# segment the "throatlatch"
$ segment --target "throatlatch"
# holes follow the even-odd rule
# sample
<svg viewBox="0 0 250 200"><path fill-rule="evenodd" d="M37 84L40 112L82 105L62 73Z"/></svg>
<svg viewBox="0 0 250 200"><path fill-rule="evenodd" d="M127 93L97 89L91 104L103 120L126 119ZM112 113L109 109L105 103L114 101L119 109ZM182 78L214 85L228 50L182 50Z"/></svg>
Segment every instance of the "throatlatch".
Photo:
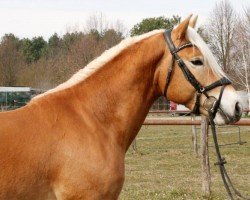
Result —
<svg viewBox="0 0 250 200"><path fill-rule="evenodd" d="M185 64L183 60L179 56L177 53L185 48L195 46L191 43L187 43L178 47L175 46L171 38L172 29L164 31L164 36L167 44L172 55L172 61L167 74L165 87L164 90L164 95L167 99L167 92L171 79L171 77L175 62L175 60L182 71L185 77L189 82L196 90L196 101L192 113L196 114L200 114L200 98L203 93L207 98L202 106L209 112L209 119L212 130L213 137L215 145L216 153L217 157L217 161L214 165L218 165L224 185L229 196L231 200L235 200L233 195L232 192L237 196L243 199L250 200L250 198L245 197L238 192L234 187L229 177L224 165L228 162L224 159L221 155L218 143L214 119L219 109L223 114L222 109L220 109L220 105L225 86L231 84L231 81L224 77L217 81L207 86L203 87L197 80ZM220 93L218 99L214 97L207 94L206 92L218 87L221 87Z"/></svg>

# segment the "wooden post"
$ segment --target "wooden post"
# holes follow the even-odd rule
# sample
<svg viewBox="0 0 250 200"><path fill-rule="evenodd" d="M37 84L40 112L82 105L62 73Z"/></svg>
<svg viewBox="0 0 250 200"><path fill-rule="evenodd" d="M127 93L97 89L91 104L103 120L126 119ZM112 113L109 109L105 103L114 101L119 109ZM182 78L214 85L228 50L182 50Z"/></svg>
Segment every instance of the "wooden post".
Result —
<svg viewBox="0 0 250 200"><path fill-rule="evenodd" d="M136 153L137 151L136 138L135 138L132 143L132 148Z"/></svg>
<svg viewBox="0 0 250 200"><path fill-rule="evenodd" d="M196 126L194 125L192 125L192 138L193 146L193 150L196 155L198 155L198 150L197 137L197 133ZM193 113L191 116L191 120L194 121L195 120L195 116Z"/></svg>
<svg viewBox="0 0 250 200"><path fill-rule="evenodd" d="M211 195L211 183L210 166L209 159L208 142L208 138L209 122L207 118L203 116L202 115L201 122L201 147L202 165L202 190L203 196L208 197L212 196Z"/></svg>

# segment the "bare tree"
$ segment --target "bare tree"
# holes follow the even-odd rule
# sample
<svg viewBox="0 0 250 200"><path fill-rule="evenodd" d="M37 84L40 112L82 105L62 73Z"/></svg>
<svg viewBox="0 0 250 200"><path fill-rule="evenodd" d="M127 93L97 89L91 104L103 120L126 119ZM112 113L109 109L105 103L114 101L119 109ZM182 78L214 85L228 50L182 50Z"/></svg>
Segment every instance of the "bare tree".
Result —
<svg viewBox="0 0 250 200"><path fill-rule="evenodd" d="M109 28L109 23L106 18L102 13L98 13L90 15L86 22L85 29L84 27L84 32L88 33L94 30L97 30L100 34L104 34L102 33Z"/></svg>
<svg viewBox="0 0 250 200"><path fill-rule="evenodd" d="M233 78L234 76L235 81L245 89L248 93L250 92L249 83L250 58L250 18L248 18L250 14L246 13L245 11L245 16L241 19L239 21L237 25L236 34L235 32L235 37L237 41L237 45L235 45L235 49L234 66L234 70L235 72Z"/></svg>
<svg viewBox="0 0 250 200"><path fill-rule="evenodd" d="M218 61L221 65L224 71L228 73L231 69L231 59L233 52L234 38L234 34L236 23L236 14L231 5L229 1L223 0L216 4L209 18L209 21L206 30L209 42L211 46L212 50L217 57Z"/></svg>
<svg viewBox="0 0 250 200"><path fill-rule="evenodd" d="M116 20L111 27L113 29L118 33L121 33L124 37L127 36L128 36L129 32L122 21L120 20Z"/></svg>
<svg viewBox="0 0 250 200"><path fill-rule="evenodd" d="M105 35L103 34L108 30L112 29L116 31L118 33L120 33L125 36L126 34L127 36L128 32L123 22L119 20L114 21L110 20L107 20L106 16L104 14L100 13L95 13L91 15L90 15L86 21L83 32L87 34L95 30L101 35Z"/></svg>
<svg viewBox="0 0 250 200"><path fill-rule="evenodd" d="M250 94L250 12L250 8L249 8L245 10L244 16L243 16L238 20L237 27L235 30L235 38L237 42L234 48L235 54L232 60L233 66L233 70L234 72L231 77L235 83L237 83L239 87L247 92L247 94ZM248 96L248 109L250 105L249 103L250 101L250 96Z"/></svg>

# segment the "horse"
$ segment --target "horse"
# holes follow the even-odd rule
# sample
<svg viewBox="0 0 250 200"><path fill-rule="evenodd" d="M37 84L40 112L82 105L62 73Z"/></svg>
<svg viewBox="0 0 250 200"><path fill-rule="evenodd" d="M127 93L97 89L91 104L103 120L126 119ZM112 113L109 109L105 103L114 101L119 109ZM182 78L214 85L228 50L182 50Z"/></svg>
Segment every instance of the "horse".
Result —
<svg viewBox="0 0 250 200"><path fill-rule="evenodd" d="M191 109L196 105L197 91L187 79L178 65L179 61L172 60L173 55L166 43L164 36L164 30L156 30L142 35L126 39L119 44L104 53L74 75L66 82L34 98L25 106L13 111L0 112L0 199L6 199L10 200L19 199L78 200L82 199L93 200L113 200L118 199L123 186L125 166L124 160L126 152L139 131L153 102L159 97L163 95L166 85L166 78L171 65L175 66L167 85L168 89L165 95L168 99ZM172 30L170 37L176 47L190 42L193 46L189 45L179 51L178 55L189 70L202 86L208 85L225 76L208 47L195 30L196 19L190 15ZM215 124L227 124L239 120L242 112L240 99L232 85L226 85L220 103L220 109L214 117ZM199 110L202 115L208 115L206 108L202 106L206 99L206 95L201 95L199 99ZM220 95L220 86L206 92L218 99Z"/></svg>

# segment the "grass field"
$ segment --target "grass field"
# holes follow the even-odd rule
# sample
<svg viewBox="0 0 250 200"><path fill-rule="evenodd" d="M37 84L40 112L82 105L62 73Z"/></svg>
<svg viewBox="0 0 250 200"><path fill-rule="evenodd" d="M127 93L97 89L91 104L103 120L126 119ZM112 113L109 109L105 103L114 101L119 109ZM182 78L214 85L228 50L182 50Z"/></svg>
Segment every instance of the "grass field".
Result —
<svg viewBox="0 0 250 200"><path fill-rule="evenodd" d="M201 186L201 160L199 156L195 156L192 150L191 133L191 126L143 126L137 138L137 146L140 153L134 153L130 148L126 156L126 173L124 186L120 198L122 200L154 200L163 199L176 200L187 199L191 200L200 199L207 199L202 197ZM237 188L245 194L250 196L250 127L241 127L241 133L242 141L248 142L243 145L235 145L225 146L220 149L228 162L226 166L231 177ZM215 155L214 148L210 146L210 160L212 179L212 197L209 199L220 200L227 199L226 193L217 168L213 164L215 161ZM231 127L226 129L220 129L219 138L220 143L224 144L238 142L237 127ZM212 138L210 134L210 142L212 146Z"/></svg>

